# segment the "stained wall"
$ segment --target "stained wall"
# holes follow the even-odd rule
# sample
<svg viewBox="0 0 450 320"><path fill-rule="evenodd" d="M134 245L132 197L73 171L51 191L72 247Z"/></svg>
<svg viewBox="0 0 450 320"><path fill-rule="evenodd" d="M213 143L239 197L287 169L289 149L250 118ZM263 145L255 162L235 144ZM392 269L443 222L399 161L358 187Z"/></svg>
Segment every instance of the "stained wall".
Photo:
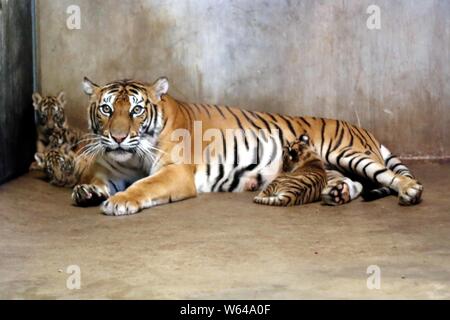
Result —
<svg viewBox="0 0 450 320"><path fill-rule="evenodd" d="M129 0L37 0L39 29L39 76L41 89L46 93L55 93L63 88L67 92L69 121L75 125L85 128L87 99L81 91L80 82L84 75L101 84L119 78L136 78L150 82L163 75L170 78L172 95L184 100L243 106L249 109L279 112L294 115L312 115L349 120L370 130L385 144L404 157L441 157L450 155L450 18L450 2L434 0L373 1L347 0L342 1L210 0ZM81 10L81 30L69 30L65 22L70 15L65 12L70 5L78 5ZM370 30L366 24L369 14L365 11L373 3L380 8L381 29Z"/></svg>

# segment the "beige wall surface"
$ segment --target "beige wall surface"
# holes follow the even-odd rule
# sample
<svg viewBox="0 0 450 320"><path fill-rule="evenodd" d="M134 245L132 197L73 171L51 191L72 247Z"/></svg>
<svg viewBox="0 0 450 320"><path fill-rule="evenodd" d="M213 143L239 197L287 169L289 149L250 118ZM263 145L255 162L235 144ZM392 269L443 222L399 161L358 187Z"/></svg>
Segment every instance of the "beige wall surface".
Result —
<svg viewBox="0 0 450 320"><path fill-rule="evenodd" d="M135 78L149 82L164 74L171 82L170 93L182 100L244 106L249 109L278 112L294 115L312 115L349 120L370 130L393 151L404 156L450 156L450 1L416 0L393 1L385 0L300 1L258 0L38 0L38 20L40 85L44 93L55 93L61 89L67 92L69 122L85 128L87 98L82 94L80 82L85 75L100 84L120 78ZM381 30L369 30L365 24L369 16L365 11L371 3L380 6ZM69 5L78 5L81 10L81 30L69 30L65 22L69 16L66 12Z"/></svg>

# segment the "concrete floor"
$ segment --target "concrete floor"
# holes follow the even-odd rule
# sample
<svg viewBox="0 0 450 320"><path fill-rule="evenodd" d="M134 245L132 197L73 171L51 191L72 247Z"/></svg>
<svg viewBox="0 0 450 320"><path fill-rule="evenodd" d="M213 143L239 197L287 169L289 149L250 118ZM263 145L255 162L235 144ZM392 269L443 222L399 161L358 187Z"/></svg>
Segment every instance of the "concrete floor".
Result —
<svg viewBox="0 0 450 320"><path fill-rule="evenodd" d="M53 187L30 176L24 176L0 187L0 298L26 298L49 299L61 298L152 299L168 298L183 299L211 298L262 299L343 298L450 298L450 165L420 164L411 167L425 185L424 201L416 207L401 207L394 196L370 203L359 201L340 207L330 207L314 204L291 208L270 208L252 204L252 194L204 194L195 199L150 209L131 217L114 218L101 215L97 208L84 209L70 206L70 190ZM67 267L76 264L81 267L81 290L66 289ZM366 285L368 265L378 265L381 269L381 290L369 290Z"/></svg>

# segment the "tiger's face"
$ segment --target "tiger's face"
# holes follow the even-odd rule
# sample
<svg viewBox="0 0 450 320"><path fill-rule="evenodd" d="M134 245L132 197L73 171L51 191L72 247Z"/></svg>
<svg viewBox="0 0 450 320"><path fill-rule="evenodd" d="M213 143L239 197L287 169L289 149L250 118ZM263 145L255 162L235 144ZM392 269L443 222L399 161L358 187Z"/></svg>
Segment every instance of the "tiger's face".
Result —
<svg viewBox="0 0 450 320"><path fill-rule="evenodd" d="M66 119L64 109L66 103L65 98L64 92L60 92L57 96L47 96L43 97L37 92L32 95L33 103L37 116L38 127L43 133L47 135L51 135L56 128L62 128L66 126Z"/></svg>
<svg viewBox="0 0 450 320"><path fill-rule="evenodd" d="M309 137L303 133L299 138L288 144L283 147L283 152L282 156L283 160L283 172L291 172L302 166L306 161L310 159L313 152L315 152L311 148L309 142Z"/></svg>
<svg viewBox="0 0 450 320"><path fill-rule="evenodd" d="M147 85L141 82L126 80L113 82L101 87L85 78L83 82L83 88L86 94L90 96L89 116L90 128L95 135L90 146L86 152L98 154L102 153L114 160L120 162L128 161L135 154L142 156L151 151L155 138L162 126L162 111L157 105L161 98L168 90L168 82L166 78L160 78L152 85Z"/></svg>

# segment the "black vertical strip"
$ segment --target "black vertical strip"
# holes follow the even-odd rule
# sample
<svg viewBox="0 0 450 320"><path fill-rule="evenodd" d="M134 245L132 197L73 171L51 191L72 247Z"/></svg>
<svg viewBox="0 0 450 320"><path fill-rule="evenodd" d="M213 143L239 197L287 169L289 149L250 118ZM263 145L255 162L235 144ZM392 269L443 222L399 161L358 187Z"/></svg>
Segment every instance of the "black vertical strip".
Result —
<svg viewBox="0 0 450 320"><path fill-rule="evenodd" d="M242 132L242 134L246 150L249 150L249 143L247 137L247 135L245 129Z"/></svg>
<svg viewBox="0 0 450 320"><path fill-rule="evenodd" d="M340 126L340 121L336 120L336 128L335 132L334 137L338 137L337 136L339 132Z"/></svg>
<svg viewBox="0 0 450 320"><path fill-rule="evenodd" d="M223 149L223 153L225 161L224 163L226 163L227 155L227 147L225 134L224 134L221 129L220 131L222 136Z"/></svg>
<svg viewBox="0 0 450 320"><path fill-rule="evenodd" d="M325 139L325 129L326 123L324 119L321 119L322 126L321 129L321 145L320 149L321 153L321 157L324 158L323 156L324 154L323 150Z"/></svg>
<svg viewBox="0 0 450 320"><path fill-rule="evenodd" d="M277 122L277 120L273 114L269 113L264 113L269 117L270 117L273 122Z"/></svg>
<svg viewBox="0 0 450 320"><path fill-rule="evenodd" d="M350 141L348 145L348 147L352 147L353 145L354 138L353 134L352 134L350 129L348 123L345 122L343 123L346 129L350 136Z"/></svg>
<svg viewBox="0 0 450 320"><path fill-rule="evenodd" d="M149 130L152 131L155 129L155 125L157 117L157 113L156 106L152 104L151 105L151 118L149 122L149 124L146 131L148 132Z"/></svg>
<svg viewBox="0 0 450 320"><path fill-rule="evenodd" d="M248 111L244 110L241 110L242 113L246 119L250 124L250 125L258 130L262 129L258 126L254 121L250 119L248 115L247 116Z"/></svg>
<svg viewBox="0 0 450 320"><path fill-rule="evenodd" d="M198 114L202 114L201 113L200 107L196 104L192 104L193 108L194 107ZM193 110L192 107L191 109Z"/></svg>
<svg viewBox="0 0 450 320"><path fill-rule="evenodd" d="M209 148L208 146L205 150L206 154L206 171L207 181L208 181L211 174L211 157Z"/></svg>
<svg viewBox="0 0 450 320"><path fill-rule="evenodd" d="M337 148L341 145L344 133L344 129L341 129L339 136L334 146L331 150L330 153L334 152ZM330 144L331 146L331 143Z"/></svg>
<svg viewBox="0 0 450 320"><path fill-rule="evenodd" d="M258 119L262 122L265 127L269 132L270 134L271 130L270 125L259 113L255 112L250 112L250 114L254 117Z"/></svg>
<svg viewBox="0 0 450 320"><path fill-rule="evenodd" d="M202 104L199 105L204 109L207 114L209 119L211 119L211 115L208 109L209 107L210 106L206 106Z"/></svg>
<svg viewBox="0 0 450 320"><path fill-rule="evenodd" d="M280 116L286 123L289 130L294 137L298 136L297 135L297 134L290 120L283 116Z"/></svg>
<svg viewBox="0 0 450 320"><path fill-rule="evenodd" d="M311 124L304 118L302 117L297 118L303 123L310 128L311 128Z"/></svg>
<svg viewBox="0 0 450 320"><path fill-rule="evenodd" d="M380 149L380 144L378 143L373 139L371 134L365 129L361 128L366 135L372 143L375 149L378 150Z"/></svg>
<svg viewBox="0 0 450 320"><path fill-rule="evenodd" d="M385 165L389 167L389 163L392 159L396 157L395 155L391 154L389 157L384 160L385 161Z"/></svg>
<svg viewBox="0 0 450 320"><path fill-rule="evenodd" d="M357 174L358 170L357 168L360 163L365 160L372 160L368 157L361 157L355 164L354 168L354 172L356 172Z"/></svg>
<svg viewBox="0 0 450 320"><path fill-rule="evenodd" d="M283 134L283 130L277 125L279 124L274 123L272 124L276 127L275 128L278 132L278 137L280 141L281 146L285 145L287 142L287 141L284 136Z"/></svg>
<svg viewBox="0 0 450 320"><path fill-rule="evenodd" d="M229 113L233 116L236 121L237 124L240 129L243 129L242 124L240 120L236 114L227 106L226 108Z"/></svg>
<svg viewBox="0 0 450 320"><path fill-rule="evenodd" d="M213 193L217 185L223 177L224 175L224 162L222 161L220 161L219 166L219 173L212 187L211 186L211 190Z"/></svg>
<svg viewBox="0 0 450 320"><path fill-rule="evenodd" d="M190 109L185 106L184 104L180 103L179 104L179 105L184 113L186 113L187 117L188 117L190 126L193 126L193 119L190 113Z"/></svg>
<svg viewBox="0 0 450 320"><path fill-rule="evenodd" d="M354 133L358 138L363 146L365 147L367 146L367 142L365 138L361 133L358 128L359 127L353 126L352 125L352 130Z"/></svg>
<svg viewBox="0 0 450 320"><path fill-rule="evenodd" d="M214 105L214 107L219 113L222 117L222 118L226 119L226 118L220 107L219 107L216 105Z"/></svg>
<svg viewBox="0 0 450 320"><path fill-rule="evenodd" d="M277 151L277 145L275 139L271 136L270 135L270 140L273 144L272 147L272 151L267 163L266 162L265 167L269 166L273 161L275 158Z"/></svg>
<svg viewBox="0 0 450 320"><path fill-rule="evenodd" d="M245 167L239 170L236 170L234 174L232 182L229 187L228 190L229 192L233 192L237 187L239 184L241 178L246 172L254 170L258 165L259 164L258 157L258 149L254 155L253 153L253 159L252 163ZM252 132L254 135L253 131Z"/></svg>
<svg viewBox="0 0 450 320"><path fill-rule="evenodd" d="M211 166L208 162L206 165L206 171L207 179L208 181L211 173Z"/></svg>

